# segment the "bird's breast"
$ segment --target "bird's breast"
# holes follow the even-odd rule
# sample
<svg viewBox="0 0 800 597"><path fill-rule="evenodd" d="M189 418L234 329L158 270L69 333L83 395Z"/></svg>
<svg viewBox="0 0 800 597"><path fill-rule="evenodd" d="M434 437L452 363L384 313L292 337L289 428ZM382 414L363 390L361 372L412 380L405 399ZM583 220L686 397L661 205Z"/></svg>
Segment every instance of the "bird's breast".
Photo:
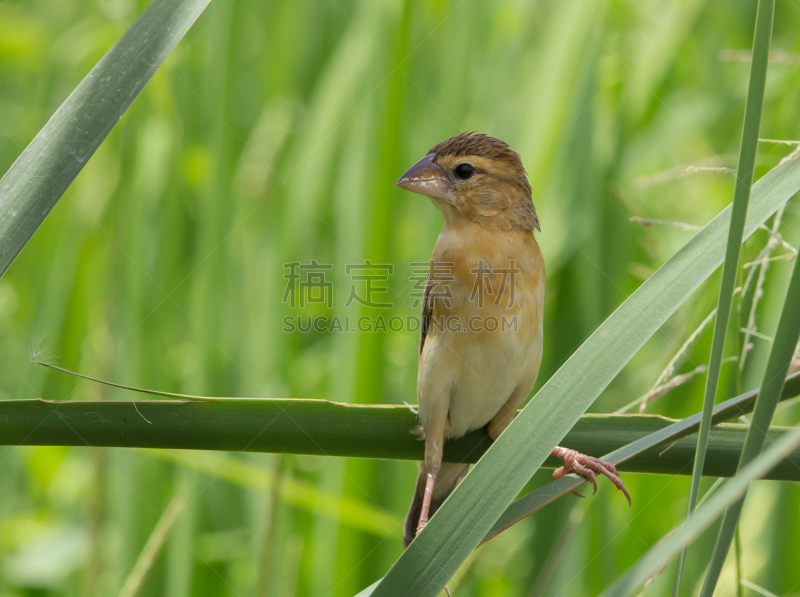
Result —
<svg viewBox="0 0 800 597"><path fill-rule="evenodd" d="M522 231L479 233L460 232L442 233L433 254L434 264L431 268L431 315L444 320L455 320L466 325L473 332L491 332L495 320L510 322L514 317L521 334L541 334L540 326L545 286L545 273L543 260L538 245L530 232Z"/></svg>
<svg viewBox="0 0 800 597"><path fill-rule="evenodd" d="M533 386L541 359L542 341L542 320L545 286L544 264L538 246L531 233L525 231L459 234L444 232L440 237L433 255L434 264L431 269L431 318L420 364L420 381L424 384L426 378L444 376L453 380L450 395L449 436L457 437L487 424L518 387L525 386L525 393ZM424 410L425 388L420 389L420 408Z"/></svg>

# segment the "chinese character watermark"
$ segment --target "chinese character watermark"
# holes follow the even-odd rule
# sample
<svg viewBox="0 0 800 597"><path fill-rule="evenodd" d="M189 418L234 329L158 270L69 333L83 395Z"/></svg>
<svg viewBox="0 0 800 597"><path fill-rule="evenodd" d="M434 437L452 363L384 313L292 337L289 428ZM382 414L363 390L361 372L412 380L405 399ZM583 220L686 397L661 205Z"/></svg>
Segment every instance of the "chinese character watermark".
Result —
<svg viewBox="0 0 800 597"><path fill-rule="evenodd" d="M308 304L323 304L330 309L333 305L333 299L332 294L333 284L326 279L326 273L333 270L333 264L319 264L315 259L307 264L296 262L284 264L284 270L290 270L282 276L288 281L283 297L284 304L288 302L291 308L303 308Z"/></svg>
<svg viewBox="0 0 800 597"><path fill-rule="evenodd" d="M389 293L388 282L389 278L394 272L394 266L390 264L372 264L369 260L365 260L364 264L346 264L345 269L346 275L351 276L352 282L350 289L350 293L344 307L350 307L353 302L369 307L393 309L393 303L378 302L373 296L377 293ZM363 281L365 291L363 296L357 292L357 286L361 286Z"/></svg>
<svg viewBox="0 0 800 597"><path fill-rule="evenodd" d="M511 309L515 304L515 277L523 272L512 259L507 268L494 267L479 258L476 266L469 269L470 277L457 276L456 262L409 262L412 308L418 309L422 300L427 301L427 328L429 333L446 332L517 332L518 319L515 313L489 312L468 316L459 307L469 303L477 303L478 309L483 309L484 305ZM333 282L327 278L334 271L334 266L312 260L308 263L294 262L284 264L286 285L282 300L293 308L304 308L308 305L320 305L329 310L333 310ZM361 317L351 323L350 315L316 316L287 316L284 320L284 331L315 332L380 332L419 331L422 327L420 317L383 316L379 315ZM361 306L380 309L394 309L394 304L387 301L390 290L390 279L394 274L394 264L375 264L366 259L362 264L345 264L345 273L351 280L349 295L343 307L348 308L355 303ZM465 292L472 284L468 298Z"/></svg>
<svg viewBox="0 0 800 597"><path fill-rule="evenodd" d="M408 279L415 284L408 296L413 299L413 308L420 308L420 301L424 296L427 285L428 304L437 299L441 301L445 308L449 309L453 308L452 300L454 296L449 282L456 281L452 271L455 266L455 262L439 262L432 260L428 262L410 262L412 274Z"/></svg>
<svg viewBox="0 0 800 597"><path fill-rule="evenodd" d="M475 280L471 291L469 300L474 303L477 299L478 308L484 308L484 298L485 294L495 297L491 306L500 306L503 297L507 295L507 302L506 307L511 308L515 303L515 279L517 274L521 273L521 268L517 267L512 259L508 268L497 268L486 264L483 259L479 259L477 268L470 269L470 273L475 275ZM496 293L493 287L493 280L499 284ZM495 278L500 275L499 283Z"/></svg>

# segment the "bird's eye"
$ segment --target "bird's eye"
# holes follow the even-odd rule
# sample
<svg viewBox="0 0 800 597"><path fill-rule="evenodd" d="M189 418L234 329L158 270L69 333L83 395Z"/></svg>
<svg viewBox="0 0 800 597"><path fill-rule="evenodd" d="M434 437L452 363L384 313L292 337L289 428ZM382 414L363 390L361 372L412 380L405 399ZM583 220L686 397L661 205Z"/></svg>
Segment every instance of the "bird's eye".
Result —
<svg viewBox="0 0 800 597"><path fill-rule="evenodd" d="M472 165L468 163L463 163L454 168L454 174L459 178L463 180L468 179L474 175L477 169Z"/></svg>

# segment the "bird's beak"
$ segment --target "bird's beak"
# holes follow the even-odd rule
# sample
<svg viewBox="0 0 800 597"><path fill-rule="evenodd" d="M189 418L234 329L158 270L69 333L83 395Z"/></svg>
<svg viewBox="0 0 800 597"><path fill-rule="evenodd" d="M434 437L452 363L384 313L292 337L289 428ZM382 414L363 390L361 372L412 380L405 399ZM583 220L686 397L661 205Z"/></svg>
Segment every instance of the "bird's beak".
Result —
<svg viewBox="0 0 800 597"><path fill-rule="evenodd" d="M415 164L396 182L395 186L401 188L426 196L447 199L450 188L450 184L443 169L439 165L434 162L435 154L429 154Z"/></svg>

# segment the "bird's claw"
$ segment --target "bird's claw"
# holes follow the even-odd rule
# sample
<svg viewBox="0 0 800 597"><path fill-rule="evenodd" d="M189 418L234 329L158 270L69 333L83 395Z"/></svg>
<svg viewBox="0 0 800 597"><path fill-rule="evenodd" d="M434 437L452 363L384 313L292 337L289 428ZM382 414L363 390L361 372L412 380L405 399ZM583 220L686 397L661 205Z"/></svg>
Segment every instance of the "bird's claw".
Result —
<svg viewBox="0 0 800 597"><path fill-rule="evenodd" d="M616 468L612 463L565 448L557 447L552 454L564 462L563 466L555 470L553 474L554 478L560 478L569 473L573 472L589 480L593 486L593 494L597 491L596 475L600 474L608 478L625 496L631 506L631 498Z"/></svg>

